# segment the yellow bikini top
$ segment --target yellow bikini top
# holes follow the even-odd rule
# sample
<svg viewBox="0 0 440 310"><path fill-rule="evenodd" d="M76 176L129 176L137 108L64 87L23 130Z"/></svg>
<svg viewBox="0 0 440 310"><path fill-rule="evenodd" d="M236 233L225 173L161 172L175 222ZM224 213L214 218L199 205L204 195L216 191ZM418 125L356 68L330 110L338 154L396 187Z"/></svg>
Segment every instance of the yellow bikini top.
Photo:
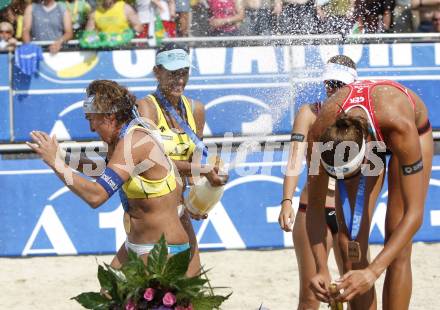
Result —
<svg viewBox="0 0 440 310"><path fill-rule="evenodd" d="M157 180L150 180L138 175L130 177L123 185L122 188L128 199L134 199L149 198L160 197L165 195L173 191L176 187L176 181L172 164L168 157L167 158L170 168L168 174L164 178ZM129 128L125 134L126 134L136 129L145 131L150 134L150 130L138 125Z"/></svg>
<svg viewBox="0 0 440 310"><path fill-rule="evenodd" d="M196 145L185 132L181 133L176 132L175 129L170 128L169 124L167 122L159 103L153 95L149 95L149 97L155 105L157 113L157 117L158 121L157 126L159 128L162 139L165 152L171 159L176 160L189 160L195 149ZM182 100L186 111L186 118L191 129L196 133L196 126L194 118L192 111L192 107L188 99L184 96L182 96Z"/></svg>

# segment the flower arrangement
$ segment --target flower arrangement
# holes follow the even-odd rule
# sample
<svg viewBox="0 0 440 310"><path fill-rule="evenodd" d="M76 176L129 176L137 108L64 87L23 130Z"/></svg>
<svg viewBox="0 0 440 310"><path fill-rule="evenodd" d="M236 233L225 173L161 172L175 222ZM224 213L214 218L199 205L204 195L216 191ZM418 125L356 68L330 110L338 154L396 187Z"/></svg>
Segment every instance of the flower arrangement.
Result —
<svg viewBox="0 0 440 310"><path fill-rule="evenodd" d="M204 271L199 276L189 277L185 276L190 260L190 249L168 257L167 244L163 235L150 253L146 265L134 252L128 251L128 261L119 269L115 269L106 264L98 266L98 279L104 293L92 292L86 292L72 298L86 308L98 310L104 309L139 310L143 309L162 310L206 310L217 309L229 296L216 295L215 296Z"/></svg>

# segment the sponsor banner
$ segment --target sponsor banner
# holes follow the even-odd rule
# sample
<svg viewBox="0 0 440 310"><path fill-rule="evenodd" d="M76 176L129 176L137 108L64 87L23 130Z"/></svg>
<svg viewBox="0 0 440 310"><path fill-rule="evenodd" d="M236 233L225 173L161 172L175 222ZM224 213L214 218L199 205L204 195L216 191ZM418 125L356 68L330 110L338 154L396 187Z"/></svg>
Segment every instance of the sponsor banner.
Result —
<svg viewBox="0 0 440 310"><path fill-rule="evenodd" d="M122 223L123 211L116 195L102 206L94 210L89 207L79 198L68 190L42 161L36 160L0 160L0 194L3 202L0 211L0 256L7 256L85 254L98 253L114 253L126 239ZM265 150L267 152L258 152L248 155L245 161L241 161L231 173L231 177L225 188L224 196L205 221L194 221L195 230L201 249L236 249L292 246L291 233L285 233L281 231L277 222L282 194L283 173L287 152ZM434 169L427 198L423 225L415 236L414 241L440 241L440 209L438 203L440 196L440 156L435 156ZM385 183L373 217L370 240L373 243L382 243L384 238L384 224L388 187ZM300 191L306 179L303 172L294 199L294 207L298 205ZM223 156L226 161L228 156Z"/></svg>
<svg viewBox="0 0 440 310"><path fill-rule="evenodd" d="M5 141L11 141L10 132L10 120L9 122L10 114L9 110L10 108L9 97L10 91L9 66L9 55L6 53L0 53L0 142Z"/></svg>
<svg viewBox="0 0 440 310"><path fill-rule="evenodd" d="M342 53L351 57L357 64L360 78L396 80L415 90L427 103L433 127L440 127L440 110L438 106L439 94L435 91L440 71L440 60L439 43L387 44L300 46L213 48L196 48L191 51L192 64L190 80L187 86L187 95L204 103L207 108L207 120L206 135L221 136L227 131L239 135L284 134L289 132L294 114L299 105L323 99L325 95L320 76L324 64L331 56ZM14 127L16 140L27 140L29 131L37 128L56 133L60 139L75 140L92 139L96 137L88 132L79 108L87 85L95 79L112 79L125 85L139 97L144 96L155 89L156 83L152 70L154 63L154 50L97 51L64 52L53 55L46 53L38 74L31 78L24 77L16 69L14 73Z"/></svg>

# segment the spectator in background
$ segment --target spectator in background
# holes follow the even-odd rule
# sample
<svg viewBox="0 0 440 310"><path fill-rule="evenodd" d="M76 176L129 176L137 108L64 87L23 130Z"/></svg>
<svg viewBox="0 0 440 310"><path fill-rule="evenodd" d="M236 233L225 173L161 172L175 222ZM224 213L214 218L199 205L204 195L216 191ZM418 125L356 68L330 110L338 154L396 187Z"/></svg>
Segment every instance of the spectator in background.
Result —
<svg viewBox="0 0 440 310"><path fill-rule="evenodd" d="M12 0L10 5L1 11L0 12L0 21L8 22L12 25L15 32L15 38L22 39L23 27L23 17L26 6L32 2L31 0Z"/></svg>
<svg viewBox="0 0 440 310"><path fill-rule="evenodd" d="M394 0L356 0L355 7L355 12L359 26L361 32L366 33L374 33L389 32L391 28L392 20L392 13L395 5Z"/></svg>
<svg viewBox="0 0 440 310"><path fill-rule="evenodd" d="M52 54L57 53L61 48L63 43L66 42L72 38L72 24L70 12L53 0L38 0L27 6L24 13L23 30L23 42L28 43L32 41L55 41L50 45L49 49Z"/></svg>
<svg viewBox="0 0 440 310"><path fill-rule="evenodd" d="M208 0L208 3L211 16L209 20L209 24L210 28L209 33L212 36L235 36L240 34L240 24L244 19L245 14L243 6L241 0Z"/></svg>
<svg viewBox="0 0 440 310"><path fill-rule="evenodd" d="M66 0L59 3L64 6L69 12L71 16L72 20L72 25L74 36L75 38L79 38L86 25L88 16L91 11L91 7L89 3L85 0Z"/></svg>
<svg viewBox="0 0 440 310"><path fill-rule="evenodd" d="M195 0L191 2L191 36L209 36L209 14L210 16L209 6L206 0Z"/></svg>
<svg viewBox="0 0 440 310"><path fill-rule="evenodd" d="M156 17L159 16L162 22L168 37L176 37L175 13L175 0L136 0L136 10L143 28L142 32L138 34L137 38L148 38L152 33L150 30L155 21Z"/></svg>
<svg viewBox="0 0 440 310"><path fill-rule="evenodd" d="M159 0L159 6L156 7L156 11L159 11L159 14L156 13L156 19L158 15L159 15L162 22L164 28L166 32L166 36L172 38L172 37L176 37L177 33L176 24L175 20L176 20L175 4L175 0Z"/></svg>
<svg viewBox="0 0 440 310"><path fill-rule="evenodd" d="M129 5L123 1L109 0L101 0L97 2L97 9L89 15L89 17L86 28L88 30L95 30L99 32L110 33L122 33L131 27L135 32L140 33L143 31L143 27L135 10Z"/></svg>
<svg viewBox="0 0 440 310"><path fill-rule="evenodd" d="M395 7L393 11L393 19L392 28L393 32L404 33L413 32L413 15L411 9L411 0L396 0Z"/></svg>
<svg viewBox="0 0 440 310"><path fill-rule="evenodd" d="M434 26L432 22L433 16L435 11L440 9L440 0L411 0L411 6L414 11L415 15L415 20L416 26L414 27L417 32L434 32Z"/></svg>
<svg viewBox="0 0 440 310"><path fill-rule="evenodd" d="M0 50L4 50L6 49L9 51L13 51L15 48L17 41L14 37L14 30L12 25L8 22L1 22L0 25Z"/></svg>
<svg viewBox="0 0 440 310"><path fill-rule="evenodd" d="M350 0L317 0L317 12L320 24L321 32L331 34L348 34L352 28L354 23L353 16L354 5L354 1Z"/></svg>
<svg viewBox="0 0 440 310"><path fill-rule="evenodd" d="M175 0L175 10L176 16L175 20L176 24L177 36L182 37L186 37L189 35L190 21L190 13L191 11L190 0Z"/></svg>
<svg viewBox="0 0 440 310"><path fill-rule="evenodd" d="M440 31L440 10L438 10L434 12L432 20L433 26L433 32L435 32L439 33Z"/></svg>
<svg viewBox="0 0 440 310"><path fill-rule="evenodd" d="M280 34L312 34L318 32L318 23L315 5L315 1L311 0L275 0L274 12L279 16L278 24L275 31Z"/></svg>
<svg viewBox="0 0 440 310"><path fill-rule="evenodd" d="M243 33L247 35L271 35L275 19L273 13L274 15L273 7L274 1L270 0L245 0L244 4L245 10L245 21L242 27L244 28Z"/></svg>

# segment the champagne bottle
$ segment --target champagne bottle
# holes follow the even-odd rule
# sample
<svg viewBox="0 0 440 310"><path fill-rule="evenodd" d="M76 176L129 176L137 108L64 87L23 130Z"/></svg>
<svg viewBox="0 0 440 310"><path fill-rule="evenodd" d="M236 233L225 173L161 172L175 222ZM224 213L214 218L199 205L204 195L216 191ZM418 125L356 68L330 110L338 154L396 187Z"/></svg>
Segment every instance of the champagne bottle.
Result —
<svg viewBox="0 0 440 310"><path fill-rule="evenodd" d="M332 298L336 298L340 293L338 289L337 290L337 286L335 283L331 283L329 287L332 299L330 302L330 309L333 310L343 310L343 303L341 302L337 302Z"/></svg>

